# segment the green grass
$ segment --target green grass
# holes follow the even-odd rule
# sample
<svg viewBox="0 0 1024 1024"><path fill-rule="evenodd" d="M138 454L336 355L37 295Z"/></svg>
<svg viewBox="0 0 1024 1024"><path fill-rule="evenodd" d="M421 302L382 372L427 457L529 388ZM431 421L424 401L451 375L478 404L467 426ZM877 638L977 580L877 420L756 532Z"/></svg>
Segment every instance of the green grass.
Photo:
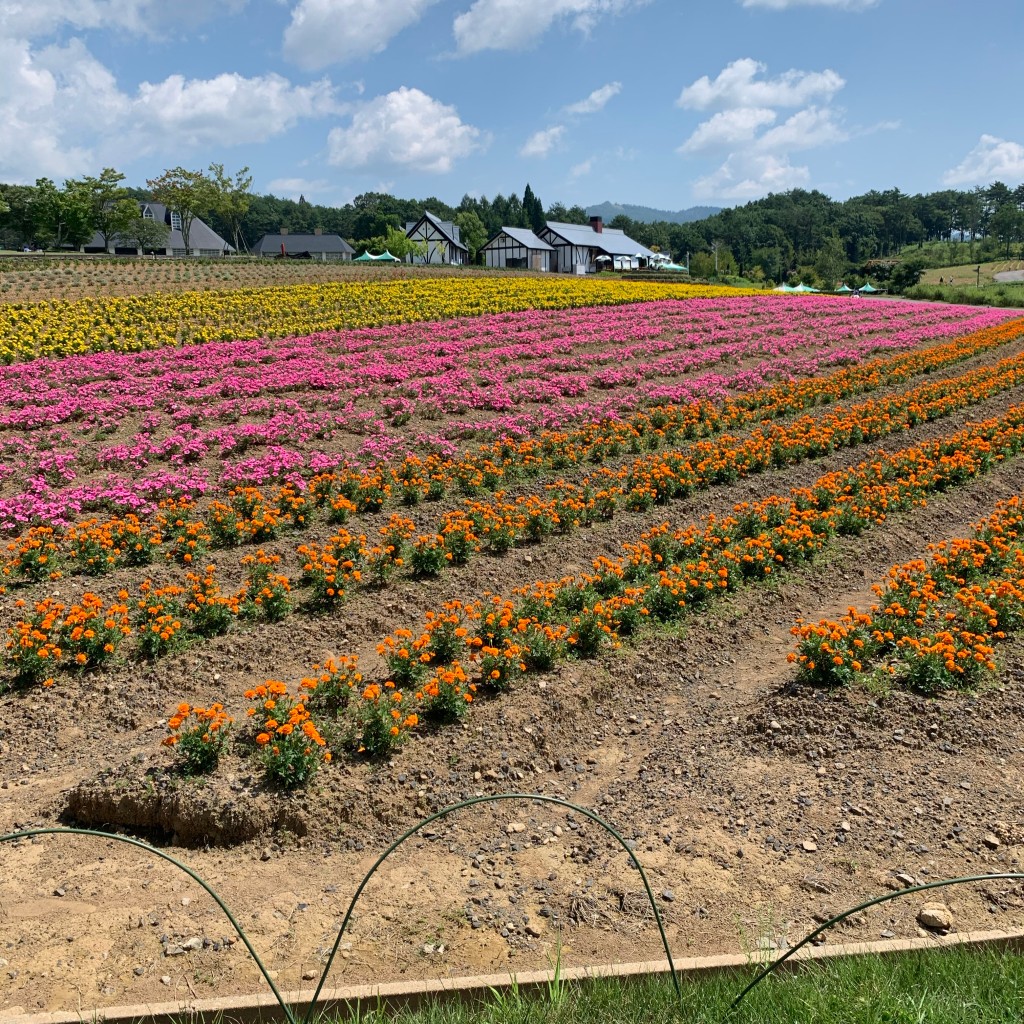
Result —
<svg viewBox="0 0 1024 1024"><path fill-rule="evenodd" d="M345 1019L371 1024L580 1024L654 1024L677 1022L688 1024L718 1024L728 1019L733 1024L1016 1024L1024 1017L1024 958L1015 954L954 948L888 957L861 957L802 966L798 971L769 978L748 996L734 1015L727 1014L731 1002L752 975L744 971L683 982L683 1001L677 1000L669 978L628 982L552 983L539 994L526 994L512 989L475 1005L435 1003L414 1011L364 1010L361 1016L329 1019L330 1024Z"/></svg>
<svg viewBox="0 0 1024 1024"><path fill-rule="evenodd" d="M905 297L962 304L1017 308L1024 308L1024 283L987 283L983 282L981 286L974 285L962 286L934 285L921 283L906 290Z"/></svg>

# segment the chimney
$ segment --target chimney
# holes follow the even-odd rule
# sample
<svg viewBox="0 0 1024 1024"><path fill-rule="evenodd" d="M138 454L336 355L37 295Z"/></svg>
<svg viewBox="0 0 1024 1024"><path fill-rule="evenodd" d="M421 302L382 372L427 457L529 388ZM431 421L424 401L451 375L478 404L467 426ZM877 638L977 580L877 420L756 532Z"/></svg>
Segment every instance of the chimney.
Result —
<svg viewBox="0 0 1024 1024"><path fill-rule="evenodd" d="M593 230L597 233L603 233L603 218L600 216L590 216L590 224Z"/></svg>
<svg viewBox="0 0 1024 1024"><path fill-rule="evenodd" d="M321 236L322 234L322 227L315 227L314 230L314 235L317 236Z"/></svg>
<svg viewBox="0 0 1024 1024"><path fill-rule="evenodd" d="M286 227L282 226L280 229L279 234L282 236L287 236L290 230Z"/></svg>

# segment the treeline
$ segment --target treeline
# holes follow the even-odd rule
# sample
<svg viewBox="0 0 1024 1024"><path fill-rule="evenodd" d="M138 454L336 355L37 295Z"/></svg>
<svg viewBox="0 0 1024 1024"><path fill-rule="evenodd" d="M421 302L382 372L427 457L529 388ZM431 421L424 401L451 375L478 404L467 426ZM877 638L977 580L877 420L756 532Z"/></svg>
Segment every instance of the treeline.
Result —
<svg viewBox="0 0 1024 1024"><path fill-rule="evenodd" d="M915 283L925 265L944 265L1024 254L1024 184L1013 189L998 181L986 187L912 195L891 188L836 202L820 192L799 189L775 194L691 223L642 222L618 215L610 223L641 243L689 264L694 277L734 277L775 283L798 277L830 288L844 278L881 280L898 289ZM405 224L418 219L425 210L457 223L473 260L484 243L505 225L539 230L547 220L584 224L589 220L585 208L555 203L546 207L527 183L522 195L466 196L454 207L435 197L404 199L384 193L365 193L339 207L252 193L248 167L230 174L216 163L205 172L174 168L147 182L145 188L125 188L123 175L108 167L97 177L68 180L60 187L44 177L33 186L0 185L0 247L79 247L99 232L106 240L156 249L161 243L147 236L164 226L142 223L134 200L157 200L179 213L187 247L187 230L195 216L201 217L242 253L263 235L286 229L292 233L335 232L359 249L401 248ZM925 250L926 243L944 243L943 251ZM919 255L907 254L907 246L918 246Z"/></svg>
<svg viewBox="0 0 1024 1024"><path fill-rule="evenodd" d="M1024 246L1024 184L1013 190L1000 182L966 191L948 190L928 194L908 195L896 189L835 201L820 192L798 189L769 196L682 226L668 222L642 223L620 217L610 222L646 245L672 252L673 258L685 261L689 252L691 271L697 276L733 275L776 282L799 276L831 287L848 275L877 278L901 288L914 283L924 267L995 258L1010 258ZM929 256L923 254L927 242L946 242L949 248ZM907 246L918 246L922 255L907 255Z"/></svg>
<svg viewBox="0 0 1024 1024"><path fill-rule="evenodd" d="M145 188L124 186L124 174L106 167L99 176L66 180L61 187L48 178L39 178L33 186L0 184L0 248L76 248L88 244L98 231L106 244L158 249L163 243L160 225L140 222L137 200L161 202L180 215L186 248L189 228L195 217L200 217L241 253L252 247L264 234L279 232L283 228L292 233L311 233L316 229L340 235L357 248L397 248L406 223L417 220L425 210L458 224L472 257L502 226L541 228L547 219L582 224L588 221L585 208L556 203L546 208L527 183L522 196L465 197L454 207L434 196L418 199L404 199L384 193L365 193L341 207L252 193L248 167L229 175L216 163L206 172L174 168L147 182Z"/></svg>

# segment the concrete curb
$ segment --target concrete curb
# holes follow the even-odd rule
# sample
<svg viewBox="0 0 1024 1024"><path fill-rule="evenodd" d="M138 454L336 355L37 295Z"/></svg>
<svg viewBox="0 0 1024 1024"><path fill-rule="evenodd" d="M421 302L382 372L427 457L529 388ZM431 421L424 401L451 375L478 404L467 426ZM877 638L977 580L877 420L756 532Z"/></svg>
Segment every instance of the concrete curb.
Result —
<svg viewBox="0 0 1024 1024"><path fill-rule="evenodd" d="M411 1008L433 1001L481 1002L492 989L508 990L514 982L520 992L542 991L554 977L551 970L528 972L364 985L323 990L316 1012L350 1015L357 1005L364 1012L382 1004L391 1010ZM1 1016L2 1024L83 1024L102 1021L106 1024L130 1024L144 1020L148 1024L206 1024L218 1019L225 1024L255 1024L281 1020L279 1007L270 993L256 995L171 1003L140 1004L87 1011ZM887 955L946 947L976 947L1024 951L1024 929L1009 931L990 931L802 948L786 965L864 955ZM662 960L564 969L560 973L563 981L583 982L600 978L615 978L628 981L669 974L668 962ZM752 963L769 963L778 953L728 954L675 960L677 972L683 979L747 967ZM309 1008L313 989L281 993L299 1017Z"/></svg>

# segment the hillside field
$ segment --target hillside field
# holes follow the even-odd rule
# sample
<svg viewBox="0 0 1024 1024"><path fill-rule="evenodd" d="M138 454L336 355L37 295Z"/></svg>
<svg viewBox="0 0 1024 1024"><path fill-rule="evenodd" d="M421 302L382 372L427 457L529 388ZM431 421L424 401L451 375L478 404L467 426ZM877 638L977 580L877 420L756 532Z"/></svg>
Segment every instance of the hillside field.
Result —
<svg viewBox="0 0 1024 1024"><path fill-rule="evenodd" d="M917 881L1017 869L1024 836L1024 642L1024 318L1019 310L506 274L329 274L289 268L141 267L88 269L4 272L0 282L0 637L0 833L65 824L116 831L153 842L201 872L232 908L283 990L312 986L357 882L391 840L432 812L476 795L518 792L557 796L599 814L620 831L648 872L676 955L783 948L844 907ZM329 984L394 980L659 958L661 943L638 876L622 849L585 816L527 800L475 807L434 823L388 860L363 897ZM259 992L257 973L210 897L167 864L105 839L46 837L0 846L0 1016ZM1001 880L944 892L956 931L1024 927L1024 886ZM852 918L829 942L916 936L922 899L907 898Z"/></svg>

